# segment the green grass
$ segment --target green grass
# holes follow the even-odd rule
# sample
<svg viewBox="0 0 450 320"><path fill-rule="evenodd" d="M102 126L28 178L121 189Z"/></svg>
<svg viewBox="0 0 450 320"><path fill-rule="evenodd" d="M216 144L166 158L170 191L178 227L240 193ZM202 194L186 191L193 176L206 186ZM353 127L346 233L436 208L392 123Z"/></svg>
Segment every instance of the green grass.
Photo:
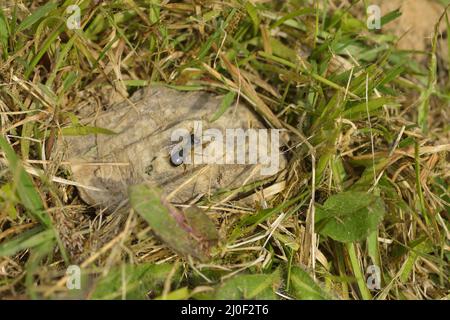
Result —
<svg viewBox="0 0 450 320"><path fill-rule="evenodd" d="M154 299L256 298L287 299L441 299L449 296L449 180L448 173L450 88L448 84L448 64L437 63L436 45L443 42L435 35L431 51L422 53L428 63L414 61L410 53L395 49L395 36L366 30L364 1L354 1L352 7L337 7L339 1L275 1L257 5L246 1L229 1L193 6L191 1L163 4L157 0L100 1L22 1L23 7L8 1L0 10L0 272L0 297L54 298L69 297L104 299L113 298ZM148 211L159 206L109 214L88 207L80 200L76 188L58 178L71 179L54 147L60 135L109 134L104 128L82 127L75 107L95 99L106 105L123 99L138 88L156 83L164 83L181 90L205 90L226 95L214 119L224 112L238 94L274 127L287 129L290 148L288 170L283 191L269 201L268 208L242 208L230 201L228 209L207 212L222 236L219 244L210 250L208 261L201 262L181 253L198 251L193 240L178 254L154 237L146 221ZM65 273L68 265L79 265L82 272L81 290L67 290ZM68 30L66 8L73 3L81 8L81 30ZM380 288L372 290L366 286L369 266L380 267ZM220 193L201 205L208 206L225 196ZM381 20L385 24L399 15L394 11Z"/></svg>

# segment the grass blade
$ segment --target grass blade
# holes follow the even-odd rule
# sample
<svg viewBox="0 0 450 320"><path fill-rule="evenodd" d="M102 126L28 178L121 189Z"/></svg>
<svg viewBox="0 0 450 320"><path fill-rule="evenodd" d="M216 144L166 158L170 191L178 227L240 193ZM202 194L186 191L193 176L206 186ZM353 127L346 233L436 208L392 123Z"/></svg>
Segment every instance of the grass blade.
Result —
<svg viewBox="0 0 450 320"><path fill-rule="evenodd" d="M34 25L37 22L57 7L57 3L50 2L40 7L34 12L26 18L21 22L17 29L17 32L19 32L27 29Z"/></svg>
<svg viewBox="0 0 450 320"><path fill-rule="evenodd" d="M51 227L51 222L50 218L47 214L40 195L33 183L32 179L24 169L20 162L20 161L16 154L5 138L0 136L0 147L4 152L8 161L10 170L13 176L13 180L17 189L17 192L22 204L31 213L32 217L36 219L47 227Z"/></svg>
<svg viewBox="0 0 450 320"><path fill-rule="evenodd" d="M52 241L55 237L53 230L43 230L42 227L36 227L36 228L29 230L6 242L0 245L0 256L11 256L22 250L32 248L40 245L46 242Z"/></svg>

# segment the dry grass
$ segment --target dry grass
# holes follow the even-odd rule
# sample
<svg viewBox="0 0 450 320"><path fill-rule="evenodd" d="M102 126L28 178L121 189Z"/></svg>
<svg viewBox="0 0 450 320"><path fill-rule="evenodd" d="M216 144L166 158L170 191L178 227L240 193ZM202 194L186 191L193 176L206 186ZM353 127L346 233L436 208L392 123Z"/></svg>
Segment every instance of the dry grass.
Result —
<svg viewBox="0 0 450 320"><path fill-rule="evenodd" d="M108 298L138 298L151 297L174 298L210 298L234 295L223 289L241 274L265 275L277 297L305 298L295 281L301 278L297 266L308 272L330 296L346 299L444 299L449 295L449 175L448 154L450 150L448 65L439 57L435 60L436 46L423 54L427 66L410 59L411 53L395 49L395 37L367 30L357 5L351 8L348 1L325 1L326 5L314 5L315 1L252 1L255 5L237 1L184 1L180 2L127 0L123 1L61 1L34 19L26 18L48 1L3 1L0 16L0 125L2 134L32 178L33 183L8 154L5 145L0 160L0 271L0 298L55 298L59 297ZM289 141L289 166L275 197L251 207L241 207L236 202L215 200L204 204L223 238L207 264L177 255L153 236L146 222L135 211L121 209L111 213L87 207L78 197L77 190L54 147L62 128L74 123L79 105L93 102L106 106L124 99L137 88L158 82L167 83L185 90L200 89L222 94L234 90L274 127L287 129ZM380 196L387 208L379 228L364 241L343 243L322 234L315 220L316 211L330 196L344 192L368 192ZM79 264L85 276L82 290L67 290L65 271L70 264ZM72 3L80 4L82 30L67 30L65 8ZM369 291L364 285L367 267L376 264L382 269L381 289ZM247 298L271 297L256 294L241 296Z"/></svg>

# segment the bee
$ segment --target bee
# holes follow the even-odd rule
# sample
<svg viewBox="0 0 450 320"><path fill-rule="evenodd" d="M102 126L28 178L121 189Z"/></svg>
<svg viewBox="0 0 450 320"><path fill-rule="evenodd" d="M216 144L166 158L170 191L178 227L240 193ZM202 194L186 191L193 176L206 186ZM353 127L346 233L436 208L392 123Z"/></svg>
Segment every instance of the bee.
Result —
<svg viewBox="0 0 450 320"><path fill-rule="evenodd" d="M201 141L192 133L189 138L186 144L184 144L184 145L180 143L174 146L170 152L170 162L172 166L177 167L185 163L185 162L187 155L185 152L186 151L193 149L194 145L199 143ZM186 139L183 139L183 143L184 141ZM191 150L191 154L192 154L192 150Z"/></svg>
<svg viewBox="0 0 450 320"><path fill-rule="evenodd" d="M210 141L203 143L201 139L193 133L191 133L189 138L186 138L181 142L176 145L172 149L170 153L170 162L172 166L177 167L185 163L188 156L194 154L194 148L202 143L201 148L204 148L212 142ZM187 142L183 144L184 141L187 140Z"/></svg>

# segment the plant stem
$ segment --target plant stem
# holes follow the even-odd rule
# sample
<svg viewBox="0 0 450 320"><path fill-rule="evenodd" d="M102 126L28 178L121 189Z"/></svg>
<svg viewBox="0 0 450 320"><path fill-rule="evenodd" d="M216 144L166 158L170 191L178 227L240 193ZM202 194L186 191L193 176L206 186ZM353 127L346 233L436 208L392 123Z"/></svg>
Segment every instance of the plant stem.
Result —
<svg viewBox="0 0 450 320"><path fill-rule="evenodd" d="M367 287L365 279L358 262L356 251L356 249L354 243L348 243L347 246L347 250L349 254L350 258L351 264L355 278L356 278L359 289L364 300L371 300L372 296L370 292Z"/></svg>

